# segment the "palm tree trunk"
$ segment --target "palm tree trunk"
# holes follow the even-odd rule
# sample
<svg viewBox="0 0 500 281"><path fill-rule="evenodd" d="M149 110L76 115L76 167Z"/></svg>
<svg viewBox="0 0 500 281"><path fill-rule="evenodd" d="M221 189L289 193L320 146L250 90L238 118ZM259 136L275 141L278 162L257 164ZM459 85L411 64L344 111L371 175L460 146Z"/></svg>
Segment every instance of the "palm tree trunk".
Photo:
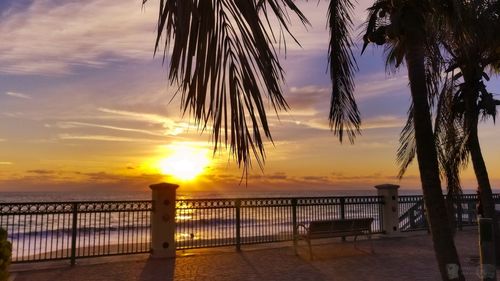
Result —
<svg viewBox="0 0 500 281"><path fill-rule="evenodd" d="M457 227L456 212L455 204L456 202L456 197L452 192L448 192L446 199L446 206L449 220L452 233L455 237Z"/></svg>
<svg viewBox="0 0 500 281"><path fill-rule="evenodd" d="M500 264L500 234L495 208L495 204L487 170L481 150L478 134L478 113L475 108L475 104L471 99L466 101L466 119L469 123L467 127L469 128L468 145L474 170L478 184L478 190L480 193L480 200L483 210L483 216L486 218L492 218L495 236L495 248L497 264Z"/></svg>
<svg viewBox="0 0 500 281"><path fill-rule="evenodd" d="M447 209L441 187L436 149L435 145L428 99L424 62L424 58L425 50L420 40L411 40L414 42L408 42L408 46L406 52L406 59L414 110L414 119L415 135L417 150L417 155L423 192L425 206L427 211L433 242L435 252L442 278L442 280L465 280L462 271L453 238L453 234L449 223Z"/></svg>

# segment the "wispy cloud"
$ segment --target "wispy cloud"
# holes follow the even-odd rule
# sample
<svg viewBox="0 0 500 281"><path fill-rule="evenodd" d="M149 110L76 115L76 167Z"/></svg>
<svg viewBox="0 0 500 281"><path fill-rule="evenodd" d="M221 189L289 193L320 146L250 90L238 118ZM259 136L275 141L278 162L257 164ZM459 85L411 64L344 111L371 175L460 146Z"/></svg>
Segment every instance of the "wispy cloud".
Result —
<svg viewBox="0 0 500 281"><path fill-rule="evenodd" d="M385 115L387 116L378 116L371 118L364 119L361 126L361 130L370 130L390 128L400 128L404 125L405 119L399 116ZM295 120L291 121L287 120L283 120L282 123L286 123L290 126L303 127L324 131L332 131L328 122L325 118L320 118L316 117L308 120L303 120L299 121Z"/></svg>
<svg viewBox="0 0 500 281"><path fill-rule="evenodd" d="M155 0L148 4L145 9L141 9L141 1L110 1L106 0L70 1L38 0L14 13L2 15L2 23L0 27L0 51L2 55L0 59L0 71L10 73L21 74L25 73L30 74L57 75L71 73L74 66L101 67L118 60L127 59L151 59L154 43L154 33L157 6Z"/></svg>
<svg viewBox="0 0 500 281"><path fill-rule="evenodd" d="M12 165L13 163L12 162L4 161L0 161L0 165Z"/></svg>
<svg viewBox="0 0 500 281"><path fill-rule="evenodd" d="M38 169L34 170L30 170L26 171L27 173L43 175L51 175L56 173L56 171L54 170L49 170Z"/></svg>
<svg viewBox="0 0 500 281"><path fill-rule="evenodd" d="M139 112L120 110L105 108L99 108L98 110L102 112L121 116L126 118L130 120L143 121L159 124L161 124L165 130L164 135L170 135L175 136L185 132L186 130L191 129L197 130L197 126L192 126L185 122L177 122L172 119L171 118L155 114ZM206 130L210 130L209 126Z"/></svg>
<svg viewBox="0 0 500 281"><path fill-rule="evenodd" d="M157 136L162 136L166 135L164 133L147 130L131 128L122 127L106 125L90 123L80 122L59 122L55 125L59 128L64 129L72 129L77 128L88 127L106 129L120 131L128 132L132 132L150 135Z"/></svg>
<svg viewBox="0 0 500 281"><path fill-rule="evenodd" d="M396 75L388 77L385 72L378 72L359 77L359 81L356 86L355 93L356 99L359 101L364 101L370 99L380 98L383 96L392 95L396 92L404 92L401 94L406 94L404 90L408 89L408 78L406 74L402 75Z"/></svg>
<svg viewBox="0 0 500 281"><path fill-rule="evenodd" d="M402 128L404 125L406 120L402 117L398 116L393 116L388 115L384 116L379 116L372 118L368 119L364 122L363 122L361 127L363 130L372 129L396 128Z"/></svg>
<svg viewBox="0 0 500 281"><path fill-rule="evenodd" d="M139 142L148 143L163 143L166 141L162 140L157 140L141 138L123 137L118 136L102 135L89 135L63 134L59 134L58 137L62 140L75 140L92 141L96 141L119 142L134 142L141 143Z"/></svg>
<svg viewBox="0 0 500 281"><path fill-rule="evenodd" d="M9 92L11 91L7 92L6 91L5 95L12 97L24 99L31 99L32 97L26 94L21 93L17 92Z"/></svg>
<svg viewBox="0 0 500 281"><path fill-rule="evenodd" d="M287 101L290 105L292 115L307 115L305 114L313 115L318 112L326 110L328 108L330 97L331 92L331 88L316 86L318 85L310 85L302 87L291 87L287 96L286 97Z"/></svg>
<svg viewBox="0 0 500 281"><path fill-rule="evenodd" d="M113 109L105 108L98 108L99 111L112 114L119 115L131 118L133 120L139 120L148 121L156 123L161 123L174 124L173 120L167 117L155 114L137 112L122 110Z"/></svg>

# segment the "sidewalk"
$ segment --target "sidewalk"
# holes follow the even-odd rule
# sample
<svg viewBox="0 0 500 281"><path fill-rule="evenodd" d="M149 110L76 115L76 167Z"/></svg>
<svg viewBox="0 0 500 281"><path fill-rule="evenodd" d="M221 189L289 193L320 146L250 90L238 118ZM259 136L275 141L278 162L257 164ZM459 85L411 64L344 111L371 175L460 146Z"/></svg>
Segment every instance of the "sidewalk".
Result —
<svg viewBox="0 0 500 281"><path fill-rule="evenodd" d="M150 260L147 255L96 259L92 260L80 260L78 266L70 267L66 263L52 264L54 268L40 269L41 264L13 266L16 281L108 281L113 280L174 281L204 281L247 280L300 281L309 280L313 281L330 280L354 281L365 280L381 281L420 280L440 280L430 236L424 232L418 232L391 238L378 239L374 241L375 254L369 254L369 241L359 241L358 246L365 251L356 250L351 242L344 243L321 240L314 242L313 251L316 257L311 262L306 244L302 241L300 245L299 256L295 255L290 243L276 245L268 244L244 247L240 253L231 248L209 249L178 252L178 257L174 260ZM458 232L456 242L461 258L464 271L468 280L479 280L478 273L477 229L473 228Z"/></svg>

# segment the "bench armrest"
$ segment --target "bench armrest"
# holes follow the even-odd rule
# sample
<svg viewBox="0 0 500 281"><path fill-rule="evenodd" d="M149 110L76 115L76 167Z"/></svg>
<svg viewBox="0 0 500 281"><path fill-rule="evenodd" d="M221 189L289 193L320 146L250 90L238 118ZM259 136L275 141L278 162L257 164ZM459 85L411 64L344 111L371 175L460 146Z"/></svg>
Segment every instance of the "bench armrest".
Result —
<svg viewBox="0 0 500 281"><path fill-rule="evenodd" d="M301 224L298 224L296 228L298 234L300 228L303 228L308 234L309 232L309 228L303 223L299 223Z"/></svg>

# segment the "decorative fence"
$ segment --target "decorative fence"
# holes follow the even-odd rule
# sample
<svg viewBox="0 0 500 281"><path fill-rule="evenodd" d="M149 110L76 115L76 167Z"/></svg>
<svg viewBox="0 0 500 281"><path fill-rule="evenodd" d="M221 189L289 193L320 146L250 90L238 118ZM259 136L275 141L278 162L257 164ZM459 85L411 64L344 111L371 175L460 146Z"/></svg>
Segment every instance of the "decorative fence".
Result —
<svg viewBox="0 0 500 281"><path fill-rule="evenodd" d="M27 262L69 259L73 263L80 258L150 252L151 242L150 223L152 207L152 201L126 201L122 202L63 202L41 203L0 203L0 226L9 232L9 240L13 242L13 263ZM177 249L225 246L232 245L238 247L245 244L276 242L293 240L295 226L299 223L306 223L312 220L369 217L374 217L373 232L380 233L382 229L381 207L383 203L382 197L369 196L365 197L288 198L214 199L177 200L176 207Z"/></svg>
<svg viewBox="0 0 500 281"><path fill-rule="evenodd" d="M152 205L150 201L129 201L117 202L63 202L41 203L0 203L0 226L8 231L9 239L13 244L13 262L27 262L36 261L70 259L73 265L77 258L117 255L124 254L150 252L150 220Z"/></svg>
<svg viewBox="0 0 500 281"><path fill-rule="evenodd" d="M400 219L399 227L400 231L415 231L428 229L427 219L425 213L424 203L422 195L409 195L403 196L399 195L399 221ZM455 223L457 228L461 229L464 227L477 225L477 214L478 194L463 194L455 199L453 204L455 211ZM500 194L494 194L493 196L496 204L500 204Z"/></svg>
<svg viewBox="0 0 500 281"><path fill-rule="evenodd" d="M376 196L364 196L362 197L334 197L312 198L264 198L242 199L195 199L177 200L177 213L176 240L178 249L226 246L235 245L238 249L241 245L294 240L294 230L298 224L316 220L327 220L349 218L374 217L372 232L377 233L382 232L382 223L381 208L383 204L383 198Z"/></svg>
<svg viewBox="0 0 500 281"><path fill-rule="evenodd" d="M9 232L9 240L13 242L13 262L26 262L69 259L73 264L77 258L81 258L149 252L151 247L151 213L153 209L152 201L109 201L103 202L6 203L0 203L0 226ZM294 240L296 225L316 220L371 217L375 219L371 229L375 233L383 233L383 215L384 199L380 196L356 196L352 197L271 198L233 199L177 199L176 204L176 249L185 249L224 246L235 246L239 249L241 245ZM399 196L399 230L410 231L426 229L427 225L422 196ZM456 205L457 228L476 224L476 211L477 195L464 195ZM500 205L500 194L495 194L495 201Z"/></svg>

